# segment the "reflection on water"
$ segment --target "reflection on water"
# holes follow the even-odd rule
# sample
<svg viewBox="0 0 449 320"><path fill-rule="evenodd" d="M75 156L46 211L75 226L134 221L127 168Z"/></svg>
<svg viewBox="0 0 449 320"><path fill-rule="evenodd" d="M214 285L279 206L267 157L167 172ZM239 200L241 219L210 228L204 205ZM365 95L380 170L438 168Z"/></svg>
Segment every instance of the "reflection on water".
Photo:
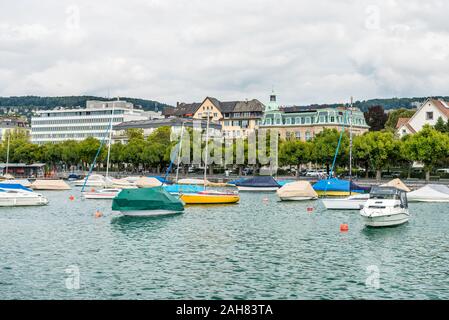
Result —
<svg viewBox="0 0 449 320"><path fill-rule="evenodd" d="M320 201L296 202L279 202L275 193L241 193L240 204L229 205L187 206L184 214L156 217L127 217L111 211L111 201L82 201L76 190L66 192L45 194L51 199L48 207L0 209L0 298L59 299L320 299L364 299L449 298L449 284L447 272L449 233L448 204L410 204L411 219L409 223L398 227L377 229L366 228L357 211L325 211ZM65 269L72 265L79 266L82 286L78 291L65 289ZM368 288L364 283L372 268L379 269L380 289ZM349 233L340 233L340 223L349 224ZM95 211L103 212L103 218L95 219ZM75 201L68 200L70 195L75 195Z"/></svg>

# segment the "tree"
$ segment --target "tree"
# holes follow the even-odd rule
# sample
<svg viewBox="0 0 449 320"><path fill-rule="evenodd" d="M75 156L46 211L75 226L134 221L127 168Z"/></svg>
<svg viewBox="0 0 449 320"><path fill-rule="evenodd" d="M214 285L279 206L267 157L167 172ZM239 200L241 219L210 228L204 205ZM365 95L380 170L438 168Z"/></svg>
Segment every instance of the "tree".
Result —
<svg viewBox="0 0 449 320"><path fill-rule="evenodd" d="M436 130L440 132L448 132L448 126L444 121L442 117L440 116L437 121L434 127L435 129Z"/></svg>
<svg viewBox="0 0 449 320"><path fill-rule="evenodd" d="M357 136L354 140L354 153L357 158L364 158L369 162L370 166L376 170L376 180L380 183L382 169L389 163L393 162L398 157L399 145L398 141L394 139L394 134L390 132L369 132L361 136Z"/></svg>
<svg viewBox="0 0 449 320"><path fill-rule="evenodd" d="M298 178L299 174L301 165L307 163L311 160L312 146L312 142L306 142L299 140L287 140L281 142L279 149L279 161L280 165L287 165L292 166L292 165L296 166L296 175Z"/></svg>
<svg viewBox="0 0 449 320"><path fill-rule="evenodd" d="M385 128L385 125L388 119L388 115L385 112L383 107L379 105L375 106L371 106L368 110L368 111L364 113L365 119L367 123L370 127L370 131L379 131Z"/></svg>
<svg viewBox="0 0 449 320"><path fill-rule="evenodd" d="M330 166L333 162L340 137L341 133L334 129L325 129L316 135L313 142L314 146L311 159L326 165L327 172L329 175ZM344 152L349 144L349 138L347 132L345 132L342 137L339 153L337 156L337 163L347 163L347 157L346 152Z"/></svg>
<svg viewBox="0 0 449 320"><path fill-rule="evenodd" d="M401 108L402 109L395 110L389 113L388 115L388 119L385 125L385 129L392 131L396 131L396 126L399 118L410 118L415 114L416 110L407 109Z"/></svg>
<svg viewBox="0 0 449 320"><path fill-rule="evenodd" d="M420 162L424 164L424 169L426 173L426 182L430 182L430 173L435 167L449 156L449 139L448 135L440 132L428 125L425 125L422 130L410 137L405 143L405 147L412 160Z"/></svg>

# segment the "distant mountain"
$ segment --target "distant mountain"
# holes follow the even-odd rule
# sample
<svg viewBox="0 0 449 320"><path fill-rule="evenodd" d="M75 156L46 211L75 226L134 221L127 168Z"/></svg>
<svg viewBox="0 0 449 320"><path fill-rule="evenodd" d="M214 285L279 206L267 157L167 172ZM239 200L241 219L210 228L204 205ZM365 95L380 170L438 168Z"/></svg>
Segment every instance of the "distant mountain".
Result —
<svg viewBox="0 0 449 320"><path fill-rule="evenodd" d="M25 96L14 96L10 97L0 97L0 115L9 114L21 114L29 119L34 111L42 109L52 109L56 107L64 107L85 106L87 100L98 100L102 101L113 100L102 97L90 96L75 96L53 97ZM123 97L119 98L132 103L136 106L141 106L146 111L161 111L169 105L155 101L135 98Z"/></svg>

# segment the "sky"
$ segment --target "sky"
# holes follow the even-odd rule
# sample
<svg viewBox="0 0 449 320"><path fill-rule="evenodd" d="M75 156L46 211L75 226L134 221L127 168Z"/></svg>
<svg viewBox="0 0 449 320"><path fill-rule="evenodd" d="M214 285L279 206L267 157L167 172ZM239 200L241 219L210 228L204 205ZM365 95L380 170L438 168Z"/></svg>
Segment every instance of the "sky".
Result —
<svg viewBox="0 0 449 320"><path fill-rule="evenodd" d="M41 95L56 96L71 95L124 96L154 100L174 105L178 102L201 102L207 95L223 100L242 100L255 98L266 104L273 87L281 105L298 105L347 102L352 95L357 100L380 98L448 95L449 71L449 1L437 0L386 0L382 1L348 0L344 1L304 0L106 0L86 1L44 0L0 0L0 96L25 95Z"/></svg>

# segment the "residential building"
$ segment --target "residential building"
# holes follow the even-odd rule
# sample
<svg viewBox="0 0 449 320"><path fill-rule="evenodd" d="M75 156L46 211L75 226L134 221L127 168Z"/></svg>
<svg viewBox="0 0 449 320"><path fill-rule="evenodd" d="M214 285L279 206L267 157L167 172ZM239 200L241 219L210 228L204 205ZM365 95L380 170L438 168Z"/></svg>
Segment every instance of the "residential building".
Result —
<svg viewBox="0 0 449 320"><path fill-rule="evenodd" d="M20 131L25 132L26 136L30 134L30 128L28 124L26 119L22 117L8 116L6 117L0 117L0 141L4 141L7 136L7 132L16 132Z"/></svg>
<svg viewBox="0 0 449 320"><path fill-rule="evenodd" d="M434 126L437 122L440 117L446 122L448 121L449 117L449 102L441 100L429 98L423 103L420 106L414 115L410 118L399 118L396 127L396 131L399 137L402 137L409 134L413 134L420 131L425 124L429 125Z"/></svg>
<svg viewBox="0 0 449 320"><path fill-rule="evenodd" d="M133 104L125 101L117 100L113 101L86 101L86 108L60 108L52 110L44 110L36 112L38 116L32 117L31 124L31 139L33 143L40 144L49 142L54 143L69 140L83 140L88 137L93 137L99 139L104 139L108 140L108 131L112 121L112 125L116 125L123 122L143 120L147 120L148 117L143 110L134 108Z"/></svg>
<svg viewBox="0 0 449 320"><path fill-rule="evenodd" d="M325 106L310 106L302 107L298 106L288 107L279 107L276 96L274 93L270 97L270 101L267 105L262 122L259 127L261 129L278 129L281 139L286 139L291 138L300 139L306 141L314 138L314 136L322 131L326 128L341 131L343 127L349 127L350 112L347 108L343 107L332 108ZM369 127L366 123L363 113L357 108L352 108L352 122L354 135L362 134L368 131Z"/></svg>
<svg viewBox="0 0 449 320"><path fill-rule="evenodd" d="M189 104L183 103L178 103L176 108L166 108L163 113L166 118L175 117L182 118L205 119L209 116L211 123L221 124L223 135L230 137L246 137L248 133L257 129L263 116L263 112L265 107L261 102L256 99L243 101L221 101L212 97L206 97L202 103L193 103Z"/></svg>
<svg viewBox="0 0 449 320"><path fill-rule="evenodd" d="M125 132L129 129L142 129L144 137L147 137L153 133L157 128L169 126L177 133L180 134L182 126L183 124L185 128L201 128L202 131L206 131L207 123L205 119L199 120L175 118L171 118L167 119L149 120L140 121L136 121L124 122L114 126L113 129L113 142L120 142L124 144L128 143L128 138ZM217 123L209 123L209 137L222 137L221 132L222 128L221 124Z"/></svg>

